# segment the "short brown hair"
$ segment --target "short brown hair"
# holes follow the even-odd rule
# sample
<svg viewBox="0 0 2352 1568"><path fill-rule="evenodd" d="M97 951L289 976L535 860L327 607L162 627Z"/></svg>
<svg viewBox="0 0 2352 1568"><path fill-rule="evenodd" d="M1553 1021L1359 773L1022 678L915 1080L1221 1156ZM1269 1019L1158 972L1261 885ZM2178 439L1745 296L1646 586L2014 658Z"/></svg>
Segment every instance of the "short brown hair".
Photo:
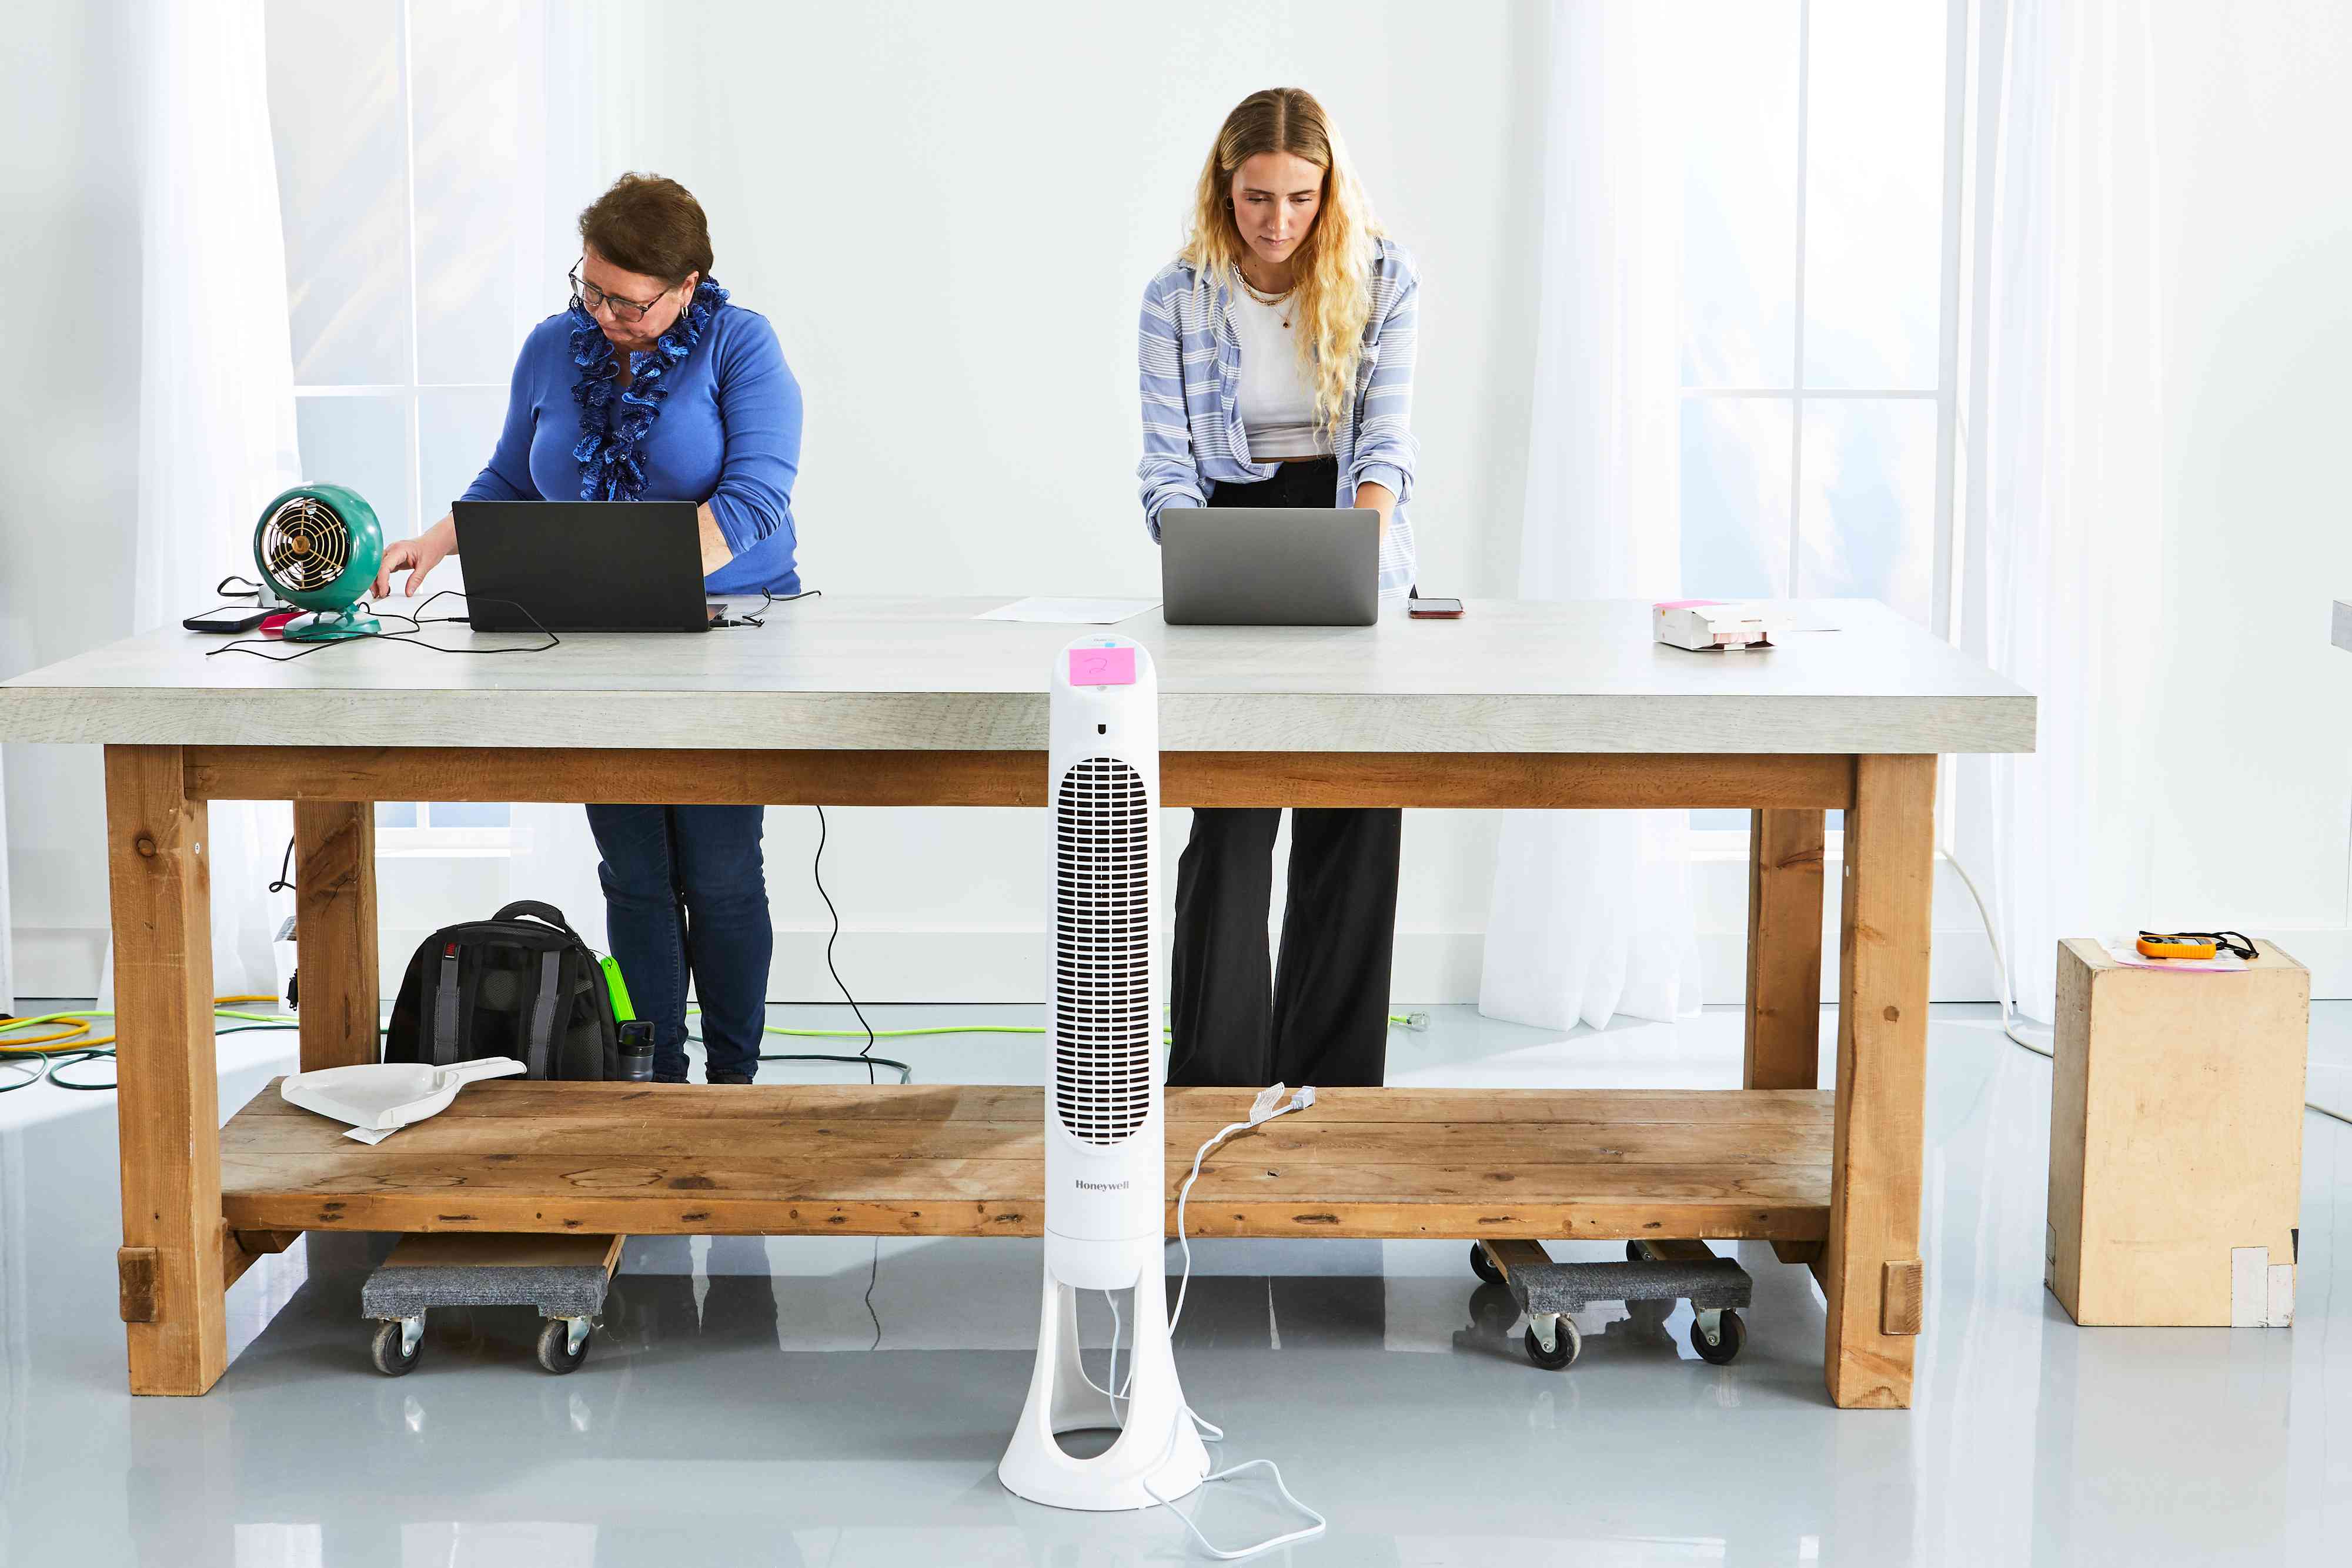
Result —
<svg viewBox="0 0 2352 1568"><path fill-rule="evenodd" d="M583 242L606 261L626 271L662 279L674 287L691 274L709 278L713 262L705 212L693 195L676 181L656 175L629 172L580 214L579 230Z"/></svg>

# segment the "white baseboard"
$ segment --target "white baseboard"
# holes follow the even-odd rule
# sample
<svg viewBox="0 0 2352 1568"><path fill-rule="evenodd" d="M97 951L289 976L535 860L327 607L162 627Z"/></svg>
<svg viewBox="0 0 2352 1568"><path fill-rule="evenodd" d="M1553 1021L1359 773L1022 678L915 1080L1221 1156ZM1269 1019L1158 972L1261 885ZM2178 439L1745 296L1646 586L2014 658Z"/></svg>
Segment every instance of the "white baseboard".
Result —
<svg viewBox="0 0 2352 1568"><path fill-rule="evenodd" d="M14 988L18 998L81 998L94 996L110 936L106 929L96 927L43 927L17 925L14 929Z"/></svg>
<svg viewBox="0 0 2352 1568"><path fill-rule="evenodd" d="M860 1001L1024 1003L1041 1001L1048 949L1043 932L1013 930L847 931L835 946L835 962ZM1485 938L1480 932L1407 930L1398 934L1391 989L1398 1001L1435 1004L1475 1002ZM18 926L14 933L16 985L19 998L85 997L95 993L108 935L100 928ZM1930 978L1931 1001L1993 1000L1995 983L1990 946L1980 928L1970 926L1936 932ZM2352 928L2258 928L2257 935L2274 941L2311 970L2315 999L2352 998ZM769 995L780 1000L822 1002L839 998L824 963L824 930L779 930ZM1704 994L1707 1003L1737 1003L1744 998L1745 931L1708 930L1699 936ZM380 947L381 977L387 995L396 989L411 955L430 933L421 929L385 929ZM1834 1000L1836 933L1825 932L1824 1001Z"/></svg>

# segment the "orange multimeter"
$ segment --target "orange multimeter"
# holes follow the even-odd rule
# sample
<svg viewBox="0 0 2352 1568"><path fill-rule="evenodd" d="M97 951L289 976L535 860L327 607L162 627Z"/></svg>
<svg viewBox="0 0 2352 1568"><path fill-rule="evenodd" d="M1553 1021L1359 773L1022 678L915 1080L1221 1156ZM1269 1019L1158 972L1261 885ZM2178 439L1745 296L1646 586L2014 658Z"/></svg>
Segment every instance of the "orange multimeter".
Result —
<svg viewBox="0 0 2352 1568"><path fill-rule="evenodd" d="M2251 941L2237 932L2158 934L2141 930L2136 942L2137 950L2144 956L2159 959L2212 960L2223 949L2242 959L2251 962L2257 955Z"/></svg>

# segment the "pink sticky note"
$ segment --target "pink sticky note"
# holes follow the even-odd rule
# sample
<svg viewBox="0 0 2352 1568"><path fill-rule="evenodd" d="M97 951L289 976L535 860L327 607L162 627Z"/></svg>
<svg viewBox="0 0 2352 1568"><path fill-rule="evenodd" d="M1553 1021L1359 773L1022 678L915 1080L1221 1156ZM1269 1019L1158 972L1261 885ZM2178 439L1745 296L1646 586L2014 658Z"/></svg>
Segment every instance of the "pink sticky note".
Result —
<svg viewBox="0 0 2352 1568"><path fill-rule="evenodd" d="M1132 647L1072 649L1069 655L1069 677L1071 685L1098 686L1132 685L1136 683L1135 651Z"/></svg>

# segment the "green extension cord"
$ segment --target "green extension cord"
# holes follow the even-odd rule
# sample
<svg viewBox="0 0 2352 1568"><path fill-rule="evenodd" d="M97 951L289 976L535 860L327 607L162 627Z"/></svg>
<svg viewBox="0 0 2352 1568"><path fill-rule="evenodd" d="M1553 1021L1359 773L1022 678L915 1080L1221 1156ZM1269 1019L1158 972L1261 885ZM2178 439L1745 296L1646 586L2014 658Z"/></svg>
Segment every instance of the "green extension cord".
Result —
<svg viewBox="0 0 2352 1568"><path fill-rule="evenodd" d="M17 1081L0 1086L0 1093L17 1091L45 1081L61 1089L81 1092L102 1092L114 1089L115 1083L79 1083L57 1076L58 1071L91 1061L116 1059L116 1051L107 1041L60 1041L53 1050L37 1047L7 1048L0 1038L0 1068L16 1071ZM85 1033L91 1019L114 1018L112 1009L81 1009L26 1018L0 1018L0 1036L52 1023L82 1024ZM296 1030L299 1023L281 1014L263 1014L215 1008L214 1018L239 1020L236 1027L215 1030L215 1038L231 1033Z"/></svg>
<svg viewBox="0 0 2352 1568"><path fill-rule="evenodd" d="M0 1039L0 1070L14 1070L20 1075L16 1082L0 1086L0 1093L11 1092L45 1081L61 1089L99 1092L114 1088L114 1083L81 1083L56 1077L58 1071L91 1061L115 1059L116 1051L108 1043L60 1043L54 1051L33 1047L8 1049ZM762 1032L789 1038L881 1040L966 1034L1044 1035L1044 1026L978 1025L932 1026L886 1030L798 1029L765 1024ZM233 1033L298 1030L299 1021L281 1014L265 1014L228 1009L215 1009L215 1019L236 1020L236 1027L215 1030L216 1038ZM0 1036L56 1023L83 1024L116 1016L111 1009L80 1009L25 1018L0 1017ZM779 1054L761 1056L760 1061L814 1061L868 1064L898 1070L901 1083L911 1082L911 1066L899 1061L868 1056ZM1427 1014L1389 1014L1389 1025L1425 1030ZM688 1009L690 1016L699 1015L699 1008ZM698 1035L688 1036L696 1043L702 1043Z"/></svg>

